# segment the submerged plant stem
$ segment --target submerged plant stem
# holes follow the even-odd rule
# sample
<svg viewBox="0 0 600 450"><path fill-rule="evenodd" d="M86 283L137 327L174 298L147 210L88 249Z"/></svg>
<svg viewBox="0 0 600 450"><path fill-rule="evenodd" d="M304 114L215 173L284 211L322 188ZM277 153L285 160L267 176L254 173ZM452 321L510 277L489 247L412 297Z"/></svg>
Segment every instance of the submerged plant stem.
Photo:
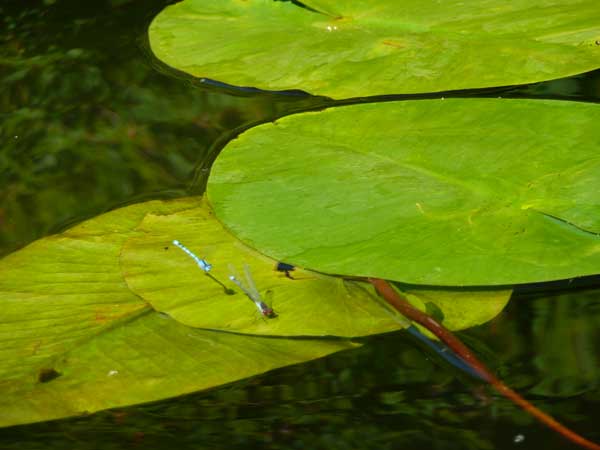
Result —
<svg viewBox="0 0 600 450"><path fill-rule="evenodd" d="M560 423L551 416L540 410L497 378L455 335L430 316L415 308L406 300L385 280L376 278L368 278L368 280L385 300L405 317L425 327L430 331L462 358L485 380L489 382L498 392L519 406L538 420L570 441L584 448L595 450L600 450L600 445L586 439Z"/></svg>

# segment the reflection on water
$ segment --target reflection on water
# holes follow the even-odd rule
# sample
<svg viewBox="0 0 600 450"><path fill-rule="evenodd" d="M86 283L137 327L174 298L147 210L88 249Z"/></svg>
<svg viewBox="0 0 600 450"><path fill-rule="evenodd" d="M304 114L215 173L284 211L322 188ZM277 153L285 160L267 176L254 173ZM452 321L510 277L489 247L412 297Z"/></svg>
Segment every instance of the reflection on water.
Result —
<svg viewBox="0 0 600 450"><path fill-rule="evenodd" d="M0 14L8 32L0 36L0 108L2 114L0 167L0 256L33 240L84 218L93 216L119 205L152 198L184 195L196 165L206 166L210 147L220 135L245 123L275 117L286 103L295 104L298 99L275 99L268 97L238 97L195 88L189 83L158 73L146 53L143 36L149 19L168 2L163 1L131 2L80 2L61 1L51 6L27 6L21 3L0 6Z"/></svg>
<svg viewBox="0 0 600 450"><path fill-rule="evenodd" d="M244 124L271 119L291 110L324 104L322 100L226 93L157 72L145 53L143 36L148 19L170 1L132 1L78 2L72 0L53 2L22 2L0 6L6 32L2 38L0 66L2 117L0 163L0 255L83 217L93 216L116 205L141 199L183 195L196 167L199 171L195 186L201 188L221 136ZM285 368L222 388L154 404L101 413L92 416L0 430L0 449L189 448L394 448L479 449L523 447L566 448L566 444L507 401L424 352L402 332L368 339L362 348L298 366ZM507 383L587 437L600 442L600 388L600 291L591 289L542 293L524 292L514 298L505 313L491 323L462 334L466 341ZM595 73L513 90L509 94L594 100L600 99L600 73Z"/></svg>

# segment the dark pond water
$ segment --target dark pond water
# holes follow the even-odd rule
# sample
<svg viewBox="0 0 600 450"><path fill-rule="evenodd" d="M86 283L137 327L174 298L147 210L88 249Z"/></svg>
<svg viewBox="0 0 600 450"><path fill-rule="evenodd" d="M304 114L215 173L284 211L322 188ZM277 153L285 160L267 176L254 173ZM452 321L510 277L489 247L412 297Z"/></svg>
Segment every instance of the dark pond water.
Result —
<svg viewBox="0 0 600 450"><path fill-rule="evenodd" d="M155 198L166 198L201 192L211 163L222 142L237 128L299 110L328 104L326 100L301 97L249 94L204 87L168 71L150 57L145 42L145 29L151 17L169 1L100 0L92 2L47 0L36 2L4 2L0 8L2 26L0 54L0 137L0 255L6 254L36 239L120 205ZM440 361L401 332L366 340L364 347L298 366L285 368L217 389L162 402L100 413L91 416L0 430L0 449L226 448L361 449L435 448L442 449L540 448L555 449L571 447L514 406ZM491 323L460 334L503 379L536 404L586 436L600 442L600 293L593 278L586 283L538 286L515 295L505 312ZM532 96L596 101L600 100L600 76L598 72L553 82L493 92L488 95Z"/></svg>

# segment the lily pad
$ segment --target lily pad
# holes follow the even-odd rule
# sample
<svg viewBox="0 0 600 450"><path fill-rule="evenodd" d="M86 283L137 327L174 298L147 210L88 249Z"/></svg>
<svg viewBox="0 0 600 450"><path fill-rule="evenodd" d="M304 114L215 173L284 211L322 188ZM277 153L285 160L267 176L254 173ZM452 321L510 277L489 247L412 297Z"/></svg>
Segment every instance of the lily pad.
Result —
<svg viewBox="0 0 600 450"><path fill-rule="evenodd" d="M471 0L459 4L427 0L396 2L345 0L329 0L305 1L306 8L293 2L265 0L185 0L162 10L149 27L150 46L156 56L170 66L198 77L211 79L237 86L251 86L266 90L284 90L299 89L318 95L340 98L386 94L417 93L529 83L573 75L600 67L600 27L597 1L591 0L541 0L532 5L531 1Z"/></svg>
<svg viewBox="0 0 600 450"><path fill-rule="evenodd" d="M197 200L198 206L172 215L147 215L138 228L139 233L125 243L121 256L121 267L130 289L153 306L155 310L167 313L179 322L192 327L217 329L247 333L286 336L300 335L309 336L329 335L351 337L380 333L399 329L398 320L390 316L380 302L373 288L366 283L358 283L295 268L290 277L276 270L277 261L266 257L245 246L224 229L203 201ZM233 263L240 281L246 282L242 267L248 266L257 289L265 303L272 306L278 317L263 318L255 305L229 278ZM213 265L208 277L190 257L171 243L175 238Z"/></svg>
<svg viewBox="0 0 600 450"><path fill-rule="evenodd" d="M325 334L360 335L398 329L409 324L406 320L385 310L368 285L296 269L292 280L273 270L275 262L244 246L224 230L202 198L195 197L164 202L149 202L118 209L76 226L59 235L44 238L0 261L0 338L4 344L0 347L0 427L75 415L166 398L221 385L279 367L319 357L357 345L345 338L314 338ZM184 253L170 244L170 233L204 249L215 262L214 276L225 276L220 262L250 263L262 293L272 288L280 317L264 320L256 316L253 303L239 292L232 296L224 295L220 285L211 282ZM496 315L508 300L508 291L492 300L470 305L469 310L455 326L471 326ZM294 339L259 337L251 334L295 334ZM197 326L210 326L237 333L203 330ZM307 340L297 336L301 334L312 335ZM448 317L454 316L448 307Z"/></svg>
<svg viewBox="0 0 600 450"><path fill-rule="evenodd" d="M271 257L320 272L350 276L376 277L419 285L458 286L499 285L555 280L600 273L600 158L597 151L600 140L600 107L595 104L549 101L481 99L442 99L357 105L295 115L248 130L226 146L214 164L208 184L208 198L220 221L239 239Z"/></svg>
<svg viewBox="0 0 600 450"><path fill-rule="evenodd" d="M157 202L148 202L108 213L74 227L61 234L41 239L20 250L0 260L0 340L4 343L0 348L0 387L7 380L28 377L32 380L49 376L53 361L65 352L110 329L115 323L150 309L149 305L129 290L122 276L119 260L122 245L147 211L168 213L178 209L173 203Z"/></svg>
<svg viewBox="0 0 600 450"><path fill-rule="evenodd" d="M25 248L0 260L0 335L4 344L0 349L0 379L19 378L28 373L33 378L37 372L42 371L53 358L89 338L110 328L115 321L149 308L145 302L129 291L123 279L119 265L119 255L127 230L110 232L103 230L100 235L88 234L80 235L67 233L39 240Z"/></svg>
<svg viewBox="0 0 600 450"><path fill-rule="evenodd" d="M399 290L412 305L431 315L450 330L459 330L488 322L499 314L508 301L512 292L510 289L480 289L458 288L453 289L445 288L421 288L400 286ZM435 336L420 326L421 330L431 337ZM436 317L437 313L441 316Z"/></svg>
<svg viewBox="0 0 600 450"><path fill-rule="evenodd" d="M120 260L123 245L146 214L152 213L153 217L187 210L195 203L194 198L181 201L149 202L116 210L83 223L61 234L42 239L0 260L0 337L3 343L0 349L0 427L87 413L102 409L151 401L220 385L278 367L305 361L355 346L346 339L272 340L196 330L152 310L151 306L129 290L123 278Z"/></svg>
<svg viewBox="0 0 600 450"><path fill-rule="evenodd" d="M183 324L193 327L263 335L290 336L325 336L356 337L396 330L408 326L408 321L387 309L369 284L365 282L346 280L297 268L289 276L275 270L277 262L245 246L224 229L204 200L194 199L195 207L169 215L147 215L137 229L140 233L129 238L121 252L121 266L126 280L131 290L152 305L155 310L166 313ZM476 290L457 293L441 291L435 294L409 287L403 287L415 306L426 309L425 302L438 302L446 317L444 324L451 324L453 329L461 329L488 321L500 312L510 297L510 290ZM276 318L262 318L254 304L238 287L229 280L230 264L234 264L240 272L243 265L249 266L260 295L278 313ZM212 264L211 277L205 275L191 258L171 243L174 237Z"/></svg>
<svg viewBox="0 0 600 450"><path fill-rule="evenodd" d="M333 339L274 339L244 336L193 329L185 326L170 318L149 311L134 319L123 322L60 356L50 368L57 374L55 378L45 382L29 377L0 382L0 409L0 427L91 413L99 410L158 400L221 385L283 366L303 362L356 346L347 340Z"/></svg>

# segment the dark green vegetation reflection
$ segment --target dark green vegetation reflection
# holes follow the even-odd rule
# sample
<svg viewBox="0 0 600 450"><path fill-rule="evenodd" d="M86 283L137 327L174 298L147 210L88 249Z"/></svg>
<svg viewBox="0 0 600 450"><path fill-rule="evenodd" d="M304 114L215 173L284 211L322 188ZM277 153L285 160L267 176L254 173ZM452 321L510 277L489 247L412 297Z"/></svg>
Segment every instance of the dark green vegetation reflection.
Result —
<svg viewBox="0 0 600 450"><path fill-rule="evenodd" d="M281 114L284 101L266 97L237 97L193 88L191 84L159 73L145 51L145 36L147 23L169 1L86 1L15 2L0 5L1 36L0 61L0 135L2 146L0 153L0 256L40 237L122 204L152 198L183 195L195 167L207 157L210 145L223 133L245 123L275 117Z"/></svg>
<svg viewBox="0 0 600 450"><path fill-rule="evenodd" d="M170 1L4 1L0 9L3 31L0 52L0 256L37 238L119 205L144 199L183 196L197 169L199 187L224 136L238 127L274 118L293 110L320 105L323 100L244 93L203 88L185 78L162 73L162 67L147 55L145 41L146 24ZM429 448L444 449L539 448L557 449L569 446L506 401L439 362L400 333L368 339L364 347L299 366L285 368L226 387L155 404L99 413L92 416L0 430L0 449L221 448L301 448L346 449ZM600 441L597 424L600 419L600 292L594 289L541 292L539 287L534 294L518 294L503 314L489 324L461 335L505 381L544 409L593 440ZM600 100L600 76L598 72L562 80L502 91L502 95L563 98L593 101Z"/></svg>

